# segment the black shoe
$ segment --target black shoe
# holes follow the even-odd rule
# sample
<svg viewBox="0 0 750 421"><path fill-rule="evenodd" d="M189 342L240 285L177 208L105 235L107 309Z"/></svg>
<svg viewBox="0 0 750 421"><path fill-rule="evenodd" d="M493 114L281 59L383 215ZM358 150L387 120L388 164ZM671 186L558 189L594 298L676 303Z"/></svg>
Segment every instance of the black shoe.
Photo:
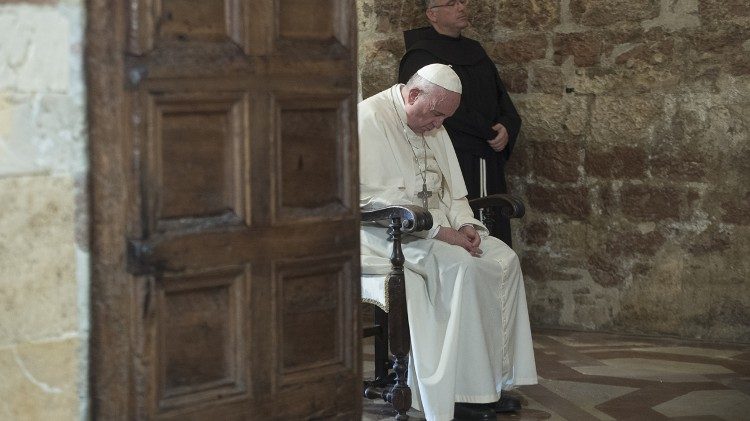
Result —
<svg viewBox="0 0 750 421"><path fill-rule="evenodd" d="M456 402L454 409L454 420L495 420L496 418L494 403L483 404Z"/></svg>
<svg viewBox="0 0 750 421"><path fill-rule="evenodd" d="M509 395L503 394L499 400L494 404L494 410L498 413L505 413L519 411L521 408L521 403L519 399L513 396Z"/></svg>

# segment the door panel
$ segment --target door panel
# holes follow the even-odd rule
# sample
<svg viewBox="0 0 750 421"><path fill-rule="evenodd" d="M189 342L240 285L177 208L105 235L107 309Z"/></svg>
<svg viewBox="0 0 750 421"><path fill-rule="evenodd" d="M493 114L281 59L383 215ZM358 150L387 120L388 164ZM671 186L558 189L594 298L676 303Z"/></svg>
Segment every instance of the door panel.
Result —
<svg viewBox="0 0 750 421"><path fill-rule="evenodd" d="M248 31L249 28L255 28L258 23L263 27L272 20L272 14L268 13L261 14L261 9L268 9L268 1L251 3L243 0L128 0L127 5L128 9L128 52L137 55L141 55L161 46L168 48L183 49L194 43L217 43L228 42L233 43L249 52L248 43L259 42L258 36L266 36L260 31ZM250 24L250 16L254 11L260 19L255 23Z"/></svg>
<svg viewBox="0 0 750 421"><path fill-rule="evenodd" d="M238 1L226 0L156 0L154 9L158 32L158 40L173 41L222 41L230 38L229 29L231 20L226 18L232 16L236 10Z"/></svg>
<svg viewBox="0 0 750 421"><path fill-rule="evenodd" d="M279 2L279 37L283 39L312 40L328 40L333 39L337 36L336 25L336 1L332 0L283 0Z"/></svg>
<svg viewBox="0 0 750 421"><path fill-rule="evenodd" d="M351 325L351 314L344 310L350 307L351 284L348 280L352 277L349 255L336 258L312 261L303 260L278 262L275 267L278 290L277 301L279 302L278 311L279 353L279 383L283 386L293 386L304 380L308 381L338 373L344 375L352 369L353 361L351 355L352 332L343 326ZM304 333L315 329L319 333L311 338Z"/></svg>
<svg viewBox="0 0 750 421"><path fill-rule="evenodd" d="M243 329L246 311L242 304L247 302L244 293L249 274L240 268L200 274L164 277L157 287L158 300L157 304L155 349L157 361L158 408L177 408L247 392L245 370L247 349Z"/></svg>
<svg viewBox="0 0 750 421"><path fill-rule="evenodd" d="M150 172L147 176L150 200L154 206L154 226L157 231L169 230L171 226L184 226L188 222L176 220L191 219L193 224L208 223L207 219L244 220L244 204L247 191L245 173L245 153L248 136L247 115L251 112L246 95L239 93L231 94L202 92L168 96L151 94L149 98L151 125L148 136Z"/></svg>
<svg viewBox="0 0 750 421"><path fill-rule="evenodd" d="M276 126L279 132L276 189L276 202L275 223L281 223L303 218L326 218L350 215L352 211L349 183L353 182L348 160L350 153L351 137L345 134L351 132L351 125L348 119L351 109L348 98L319 97L307 99L302 99L293 93L286 93L276 97Z"/></svg>
<svg viewBox="0 0 750 421"><path fill-rule="evenodd" d="M94 320L117 320L117 325L97 325L92 334L94 404L93 415L104 419L356 419L361 415L359 331L359 226L357 190L356 106L356 51L354 1L325 0L133 0L120 2L118 11L107 15L111 26L93 25L88 37L103 36L104 43L93 42L92 55L110 59L108 71L123 76L105 91L106 82L117 80L108 73L92 76L91 84L101 82L90 103L119 107L119 124L92 118L94 184L97 191L113 190L118 200L107 203L94 202L95 214L119 224L120 241L104 241L108 229L95 225L92 233L100 247L93 256L118 256L115 264L95 265ZM98 154L114 139L120 146L121 155ZM112 371L103 361L120 366L124 372ZM107 382L116 376L122 383L117 388Z"/></svg>

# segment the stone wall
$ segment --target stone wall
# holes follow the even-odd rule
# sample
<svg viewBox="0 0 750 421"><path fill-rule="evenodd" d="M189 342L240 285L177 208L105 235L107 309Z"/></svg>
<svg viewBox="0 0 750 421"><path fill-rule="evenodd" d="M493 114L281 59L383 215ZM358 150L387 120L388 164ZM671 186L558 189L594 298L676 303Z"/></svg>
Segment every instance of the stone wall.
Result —
<svg viewBox="0 0 750 421"><path fill-rule="evenodd" d="M0 420L71 420L87 418L88 265L85 178L87 169L85 123L85 88L82 72L84 15L83 0L37 1L24 2L0 0L0 153L0 397Z"/></svg>
<svg viewBox="0 0 750 421"><path fill-rule="evenodd" d="M518 254L522 257L532 321L540 325L750 342L750 4L745 0L470 0L473 26L465 34L479 40L495 61L525 122L509 170L512 191L522 196L528 206L527 216L514 226ZM360 66L364 98L392 84L403 52L402 30L427 24L420 9L421 0L359 0Z"/></svg>

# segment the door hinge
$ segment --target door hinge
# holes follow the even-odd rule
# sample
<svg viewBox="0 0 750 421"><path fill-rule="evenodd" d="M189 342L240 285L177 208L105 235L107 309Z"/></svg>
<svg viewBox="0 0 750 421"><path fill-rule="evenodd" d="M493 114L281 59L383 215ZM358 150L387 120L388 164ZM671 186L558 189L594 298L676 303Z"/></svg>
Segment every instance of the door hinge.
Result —
<svg viewBox="0 0 750 421"><path fill-rule="evenodd" d="M150 244L140 240L126 240L126 264L127 270L130 274L138 276L154 275L158 270L156 262L152 262L153 248Z"/></svg>

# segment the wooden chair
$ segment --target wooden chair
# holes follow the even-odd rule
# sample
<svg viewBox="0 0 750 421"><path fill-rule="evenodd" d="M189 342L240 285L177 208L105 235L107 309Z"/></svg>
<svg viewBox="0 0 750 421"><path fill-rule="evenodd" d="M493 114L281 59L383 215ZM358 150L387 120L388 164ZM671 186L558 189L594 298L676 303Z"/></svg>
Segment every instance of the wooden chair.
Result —
<svg viewBox="0 0 750 421"><path fill-rule="evenodd" d="M362 275L363 302L374 305L373 325L364 327L364 337L375 336L375 380L364 382L364 396L369 399L380 398L391 404L397 413L395 419L400 421L409 419L406 413L411 406L411 391L406 382L410 344L409 323L406 308L406 300L404 270L404 258L401 246L401 236L405 233L427 230L432 227L431 214L421 207L408 205L409 206L392 206L374 210L362 209L362 222L388 221L389 240L393 242L390 273L386 276L374 275ZM525 212L524 204L513 195L497 194L471 200L470 204L475 211L481 208L483 223L491 224L494 213L498 212L508 218L521 218ZM389 348L393 359L389 358Z"/></svg>

